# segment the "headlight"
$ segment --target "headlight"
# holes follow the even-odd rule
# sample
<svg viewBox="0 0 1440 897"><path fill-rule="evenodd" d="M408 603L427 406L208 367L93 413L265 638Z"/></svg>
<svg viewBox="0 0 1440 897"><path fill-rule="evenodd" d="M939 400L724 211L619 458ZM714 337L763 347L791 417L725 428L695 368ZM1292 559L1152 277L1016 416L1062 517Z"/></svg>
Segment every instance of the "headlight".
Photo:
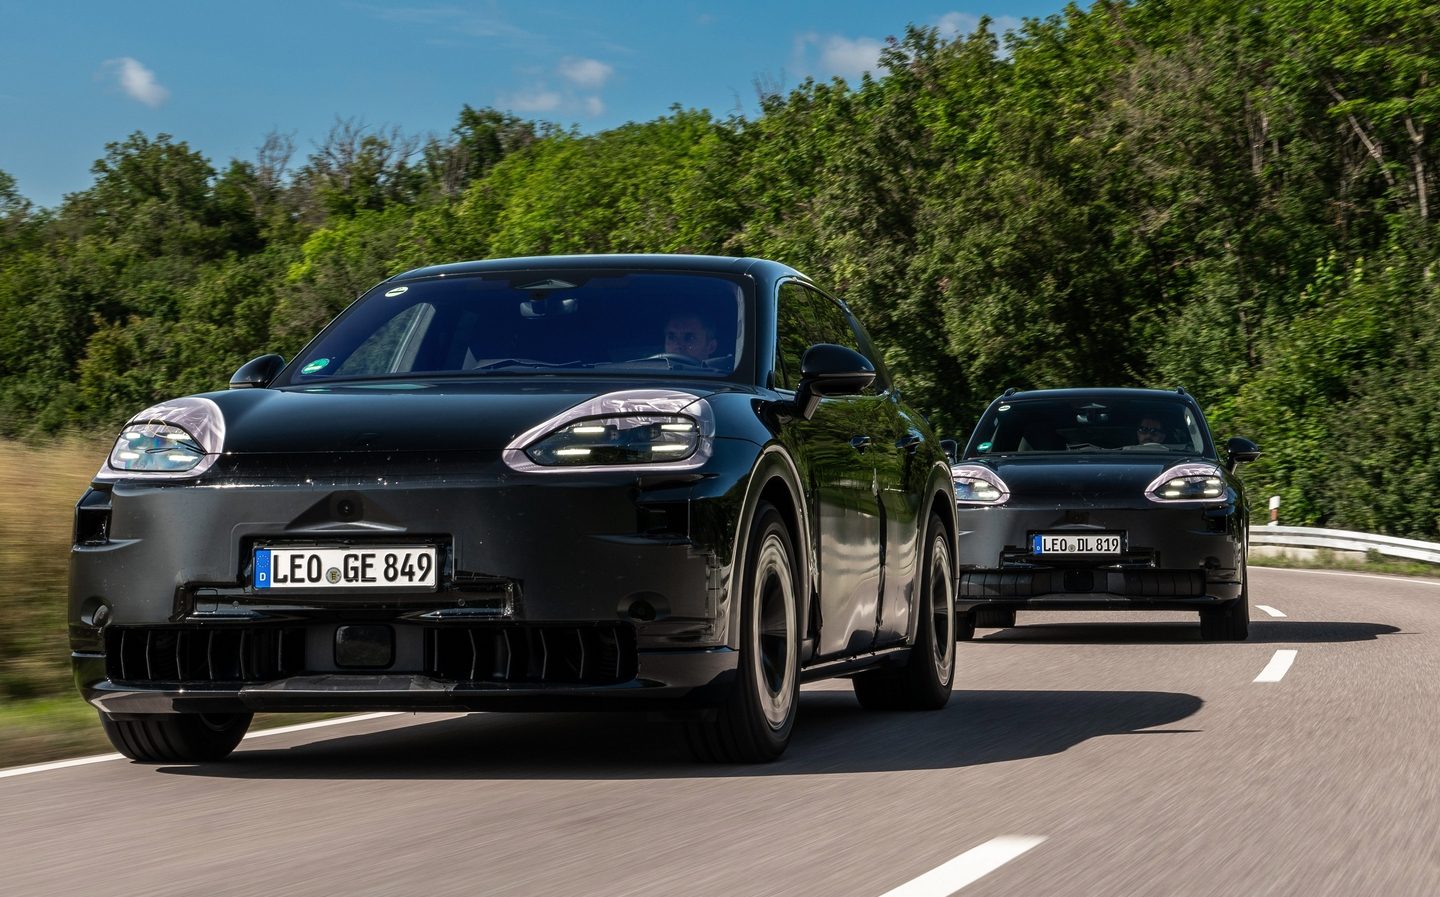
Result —
<svg viewBox="0 0 1440 897"><path fill-rule="evenodd" d="M993 471L981 465L956 465L951 468L957 503L964 505L997 505L1009 500L1010 492L1004 481Z"/></svg>
<svg viewBox="0 0 1440 897"><path fill-rule="evenodd" d="M157 478L187 478L197 476L212 466L219 455L224 439L224 419L218 406L209 399L187 397L153 406L134 416L123 428L105 464L96 475L96 480L113 480L132 477Z"/></svg>
<svg viewBox="0 0 1440 897"><path fill-rule="evenodd" d="M554 472L558 470L639 467L670 470L698 468L706 462L712 453L715 430L714 416L708 402L692 394L660 390L631 390L602 395L576 406L516 437L502 453L506 464L514 469L529 472Z"/></svg>
<svg viewBox="0 0 1440 897"><path fill-rule="evenodd" d="M584 419L568 425L526 448L524 453L537 464L549 466L665 463L686 459L694 454L700 442L699 424L694 419L680 416L626 416Z"/></svg>
<svg viewBox="0 0 1440 897"><path fill-rule="evenodd" d="M117 470L138 471L179 472L193 470L205 457L204 450L189 433L180 428L165 424L145 424L127 426L118 439L109 457L109 465Z"/></svg>
<svg viewBox="0 0 1440 897"><path fill-rule="evenodd" d="M1189 501L1215 501L1225 497L1227 489L1225 479L1219 468L1209 464L1187 464L1170 468L1150 483L1146 490L1146 498L1159 503Z"/></svg>

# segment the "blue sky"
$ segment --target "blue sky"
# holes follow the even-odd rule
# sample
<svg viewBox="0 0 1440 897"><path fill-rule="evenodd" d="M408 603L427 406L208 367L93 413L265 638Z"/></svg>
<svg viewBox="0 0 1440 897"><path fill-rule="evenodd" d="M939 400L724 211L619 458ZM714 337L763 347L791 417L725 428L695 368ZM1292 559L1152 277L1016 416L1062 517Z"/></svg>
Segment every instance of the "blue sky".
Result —
<svg viewBox="0 0 1440 897"><path fill-rule="evenodd" d="M971 30L980 15L989 15L1001 29L1061 10L1060 0L896 0L890 2L741 0L462 2L323 0L249 0L243 3L179 0L47 2L0 0L0 168L17 179L20 192L39 205L52 206L93 182L89 166L104 154L104 145L134 132L167 133L205 154L218 169L234 157L249 159L270 130L293 135L301 161L340 117L415 134L446 133L464 104L503 108L523 117L576 125L589 132L664 115L672 104L707 109L718 116L755 113L756 83L791 88L807 76L854 78L873 61L886 36L902 34L907 23L938 26L946 33Z"/></svg>

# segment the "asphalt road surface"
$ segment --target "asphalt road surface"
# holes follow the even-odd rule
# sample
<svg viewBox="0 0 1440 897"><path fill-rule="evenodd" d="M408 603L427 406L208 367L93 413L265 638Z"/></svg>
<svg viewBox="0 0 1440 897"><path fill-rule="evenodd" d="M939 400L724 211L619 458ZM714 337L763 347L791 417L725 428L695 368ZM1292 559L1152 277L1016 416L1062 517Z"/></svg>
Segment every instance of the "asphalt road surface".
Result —
<svg viewBox="0 0 1440 897"><path fill-rule="evenodd" d="M0 893L7 895L674 895L880 897L1112 895L1440 895L1440 583L1381 577L1254 569L1252 637L1246 643L1204 644L1190 615L1020 614L1018 629L981 630L976 642L960 644L957 690L946 710L927 714L867 714L841 680L806 688L795 738L783 760L764 767L710 767L692 763L673 724L609 715L386 715L249 739L227 763L149 768L118 760L0 774Z"/></svg>

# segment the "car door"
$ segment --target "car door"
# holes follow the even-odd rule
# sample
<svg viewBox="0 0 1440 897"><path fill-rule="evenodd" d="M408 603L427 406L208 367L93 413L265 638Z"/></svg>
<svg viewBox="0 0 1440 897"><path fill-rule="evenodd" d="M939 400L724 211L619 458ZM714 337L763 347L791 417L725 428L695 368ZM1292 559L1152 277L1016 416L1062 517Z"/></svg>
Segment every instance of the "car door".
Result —
<svg viewBox="0 0 1440 897"><path fill-rule="evenodd" d="M878 497L884 529L882 583L882 597L878 612L876 646L903 642L909 635L917 587L917 555L920 545L920 509L928 466L924 463L922 450L927 430L903 405L880 358L859 321L847 313L847 324L852 334L850 346L872 361L878 376L864 394L874 397L870 454L877 473Z"/></svg>
<svg viewBox="0 0 1440 897"><path fill-rule="evenodd" d="M811 509L819 568L819 628L817 656L835 656L867 651L873 644L879 612L884 534L874 453L877 395L822 398L811 420L793 420L784 426L802 472ZM776 388L793 390L798 386L804 350L815 343L853 343L844 312L836 301L795 281L780 286L777 308Z"/></svg>

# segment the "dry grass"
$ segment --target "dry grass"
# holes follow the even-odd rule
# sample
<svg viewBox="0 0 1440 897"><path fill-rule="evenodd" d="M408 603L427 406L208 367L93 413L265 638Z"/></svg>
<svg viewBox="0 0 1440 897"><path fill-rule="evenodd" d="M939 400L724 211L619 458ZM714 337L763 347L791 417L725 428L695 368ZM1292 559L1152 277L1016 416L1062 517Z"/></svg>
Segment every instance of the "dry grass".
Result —
<svg viewBox="0 0 1440 897"><path fill-rule="evenodd" d="M108 448L77 440L63 440L52 446L34 447L0 441L0 703L25 698L47 698L72 695L66 627L66 583L74 506L100 465Z"/></svg>

